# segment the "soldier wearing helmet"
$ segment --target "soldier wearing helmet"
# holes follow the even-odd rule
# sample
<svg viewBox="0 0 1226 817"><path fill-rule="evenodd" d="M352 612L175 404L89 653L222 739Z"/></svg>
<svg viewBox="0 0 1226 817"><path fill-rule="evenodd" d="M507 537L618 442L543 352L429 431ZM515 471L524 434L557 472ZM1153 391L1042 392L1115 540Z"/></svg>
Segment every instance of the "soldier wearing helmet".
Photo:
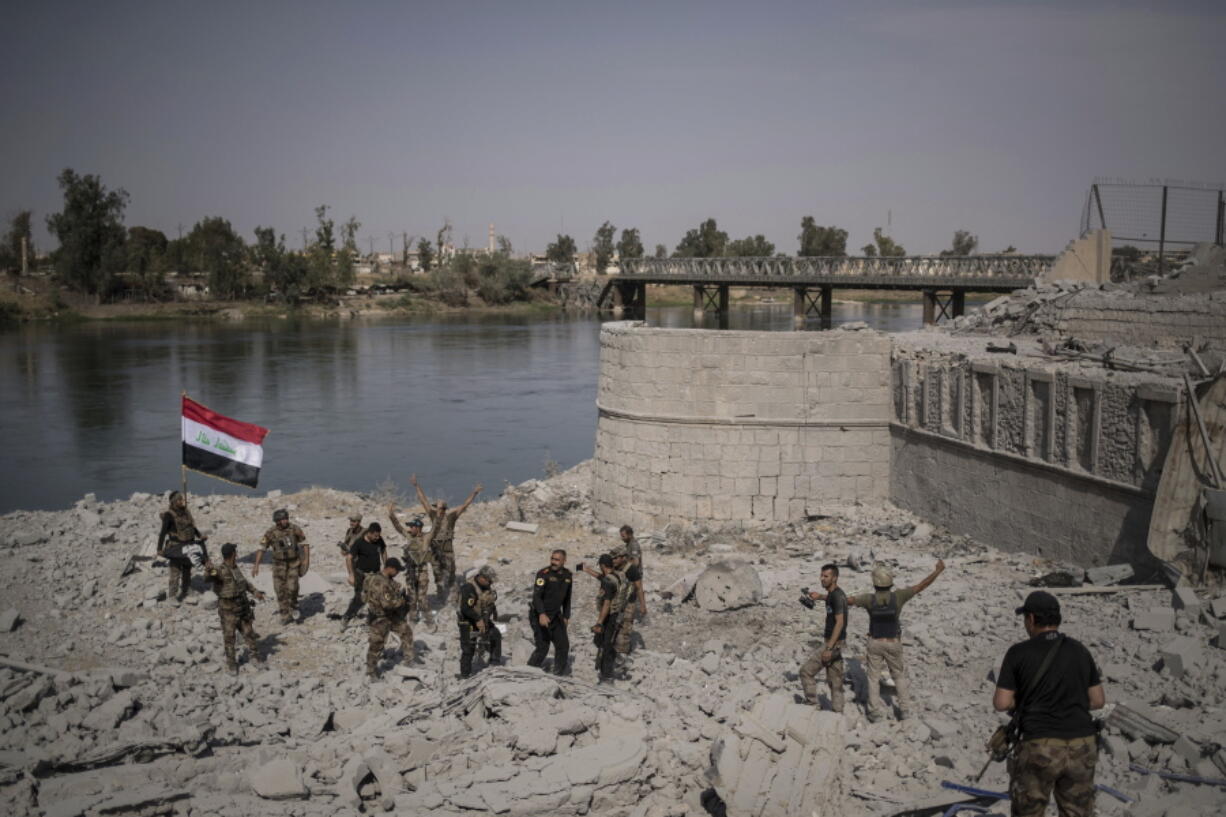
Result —
<svg viewBox="0 0 1226 817"><path fill-rule="evenodd" d="M299 578L309 569L310 552L305 535L300 527L290 522L288 510L278 508L273 515L274 526L266 531L261 540L260 546L255 555L252 576L258 576L259 569L265 550L270 550L273 563L273 583L283 625L293 623L293 614L298 611Z"/></svg>
<svg viewBox="0 0 1226 817"><path fill-rule="evenodd" d="M460 674L463 679L471 676L473 660L479 641L485 641L488 645L490 667L501 664L501 634L495 625L497 593L492 586L498 577L493 567L485 565L461 588L457 611L461 649Z"/></svg>
<svg viewBox="0 0 1226 817"><path fill-rule="evenodd" d="M883 666L888 667L895 684L900 721L910 715L909 683L903 660L901 636L900 611L905 603L932 584L945 568L944 560L938 560L933 572L914 587L894 589L894 576L886 565L878 562L872 569L873 592L855 595L847 598L847 605L867 609L869 616L869 635L865 661L868 686L868 717L870 721L880 721L884 716L884 708L880 695L879 685Z"/></svg>

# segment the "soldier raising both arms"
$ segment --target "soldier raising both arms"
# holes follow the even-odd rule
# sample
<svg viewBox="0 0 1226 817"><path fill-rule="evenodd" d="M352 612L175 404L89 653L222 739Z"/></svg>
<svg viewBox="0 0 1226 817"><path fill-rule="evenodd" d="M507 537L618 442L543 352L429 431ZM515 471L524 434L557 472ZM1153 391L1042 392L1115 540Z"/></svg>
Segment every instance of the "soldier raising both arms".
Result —
<svg viewBox="0 0 1226 817"><path fill-rule="evenodd" d="M447 600L455 583L454 531L457 520L470 506L482 489L482 484L477 484L465 501L460 507L450 510L444 500L439 499L432 505L417 480L415 473L410 478L410 483L414 486L419 500L426 513L431 519L432 527L429 537L430 550L433 558L435 583L441 598Z"/></svg>
<svg viewBox="0 0 1226 817"><path fill-rule="evenodd" d="M431 558L429 542L423 535L423 524L420 518L414 517L406 525L402 526L397 516L394 504L389 504L388 509L389 518L396 530L407 539L404 549L404 558L406 573L405 582L411 597L409 615L415 619L422 618L432 630L436 629L434 618L429 602L428 593Z"/></svg>
<svg viewBox="0 0 1226 817"><path fill-rule="evenodd" d="M252 574L257 577L264 552L268 549L272 550L274 588L278 603L282 624L291 624L294 620L293 615L298 611L299 579L309 568L310 552L305 535L300 527L290 522L288 512L283 508L273 513L274 526L266 531L262 538L260 546L256 553Z"/></svg>
<svg viewBox="0 0 1226 817"><path fill-rule="evenodd" d="M236 632L241 632L253 660L263 664L263 659L258 652L257 636L253 626L254 614L248 593L260 600L264 600L264 594L252 586L243 575L237 563L236 555L237 547L232 543L226 543L221 547L222 563L218 566L211 565L206 568L206 576L212 583L219 598L218 604L227 668L234 675L239 671L236 656Z"/></svg>

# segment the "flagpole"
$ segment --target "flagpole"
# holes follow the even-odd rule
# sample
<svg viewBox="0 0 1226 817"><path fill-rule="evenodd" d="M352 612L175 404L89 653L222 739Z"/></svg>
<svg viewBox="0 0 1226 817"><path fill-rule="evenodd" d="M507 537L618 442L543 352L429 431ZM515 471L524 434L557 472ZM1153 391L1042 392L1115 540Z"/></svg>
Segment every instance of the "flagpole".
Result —
<svg viewBox="0 0 1226 817"><path fill-rule="evenodd" d="M187 471L186 466L181 462L181 492L186 503L187 497ZM181 398L186 398L187 394L184 389L181 393ZM181 404L180 418L182 423L182 402Z"/></svg>

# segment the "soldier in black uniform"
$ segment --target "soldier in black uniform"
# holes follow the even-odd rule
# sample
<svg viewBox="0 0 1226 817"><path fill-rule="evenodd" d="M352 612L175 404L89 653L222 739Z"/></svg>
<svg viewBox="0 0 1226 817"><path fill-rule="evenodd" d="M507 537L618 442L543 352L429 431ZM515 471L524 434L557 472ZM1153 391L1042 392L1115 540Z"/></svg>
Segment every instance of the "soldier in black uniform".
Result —
<svg viewBox="0 0 1226 817"><path fill-rule="evenodd" d="M496 578L496 572L491 566L485 564L471 580L462 584L457 610L461 650L460 674L463 679L471 676L473 659L475 654L478 640L486 640L489 652L488 666L498 666L501 662L501 634L495 625L497 592L491 587Z"/></svg>
<svg viewBox="0 0 1226 817"><path fill-rule="evenodd" d="M554 672L560 676L566 673L568 663L569 645L567 628L570 617L572 574L565 566L566 550L558 549L551 553L550 564L536 573L532 599L528 616L534 636L535 648L527 663L534 667L541 667L552 643L554 649Z"/></svg>

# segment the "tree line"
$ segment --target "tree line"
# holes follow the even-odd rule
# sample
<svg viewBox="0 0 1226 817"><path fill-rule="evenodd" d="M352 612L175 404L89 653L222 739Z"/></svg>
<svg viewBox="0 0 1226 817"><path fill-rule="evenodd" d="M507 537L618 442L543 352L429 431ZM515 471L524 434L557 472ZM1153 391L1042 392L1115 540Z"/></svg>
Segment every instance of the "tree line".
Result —
<svg viewBox="0 0 1226 817"><path fill-rule="evenodd" d="M70 287L104 300L129 291L153 300L164 296L166 272L205 271L213 297L231 299L272 292L290 299L319 296L352 286L360 254L356 238L362 223L352 216L338 225L325 205L316 206L314 237L301 252L288 250L284 236L270 227L256 226L253 243L247 244L227 219L212 215L199 220L186 235L171 239L159 230L143 226L123 226L129 194L121 188L109 190L98 176L65 169L57 179L63 195L63 209L47 217L46 225L60 245L51 255L59 279ZM467 253L447 257L445 250L451 245L452 227L447 220L432 239L422 236L415 245L418 264L427 277L419 286L431 288L446 302L459 303L472 291L488 302L502 303L527 297L532 268L528 261L513 258L510 240L499 235L497 251L479 258ZM760 234L733 239L710 217L685 233L670 255L677 258L766 257L777 255L775 245ZM614 258L635 259L647 253L638 228L618 229L607 220L595 232L591 245L596 271L605 272ZM846 257L848 230L817 224L812 215L801 218L797 255ZM23 241L28 257L33 257L30 210L22 210L12 220L0 244L0 268L19 269ZM871 242L860 249L865 256L904 256L905 249L877 226ZM559 233L546 249L547 261L572 264L578 252L573 237ZM978 237L958 229L943 256L965 256L977 252ZM670 257L666 245L655 244L654 258ZM407 267L410 243L405 236L403 260ZM253 272L263 273L258 285Z"/></svg>

